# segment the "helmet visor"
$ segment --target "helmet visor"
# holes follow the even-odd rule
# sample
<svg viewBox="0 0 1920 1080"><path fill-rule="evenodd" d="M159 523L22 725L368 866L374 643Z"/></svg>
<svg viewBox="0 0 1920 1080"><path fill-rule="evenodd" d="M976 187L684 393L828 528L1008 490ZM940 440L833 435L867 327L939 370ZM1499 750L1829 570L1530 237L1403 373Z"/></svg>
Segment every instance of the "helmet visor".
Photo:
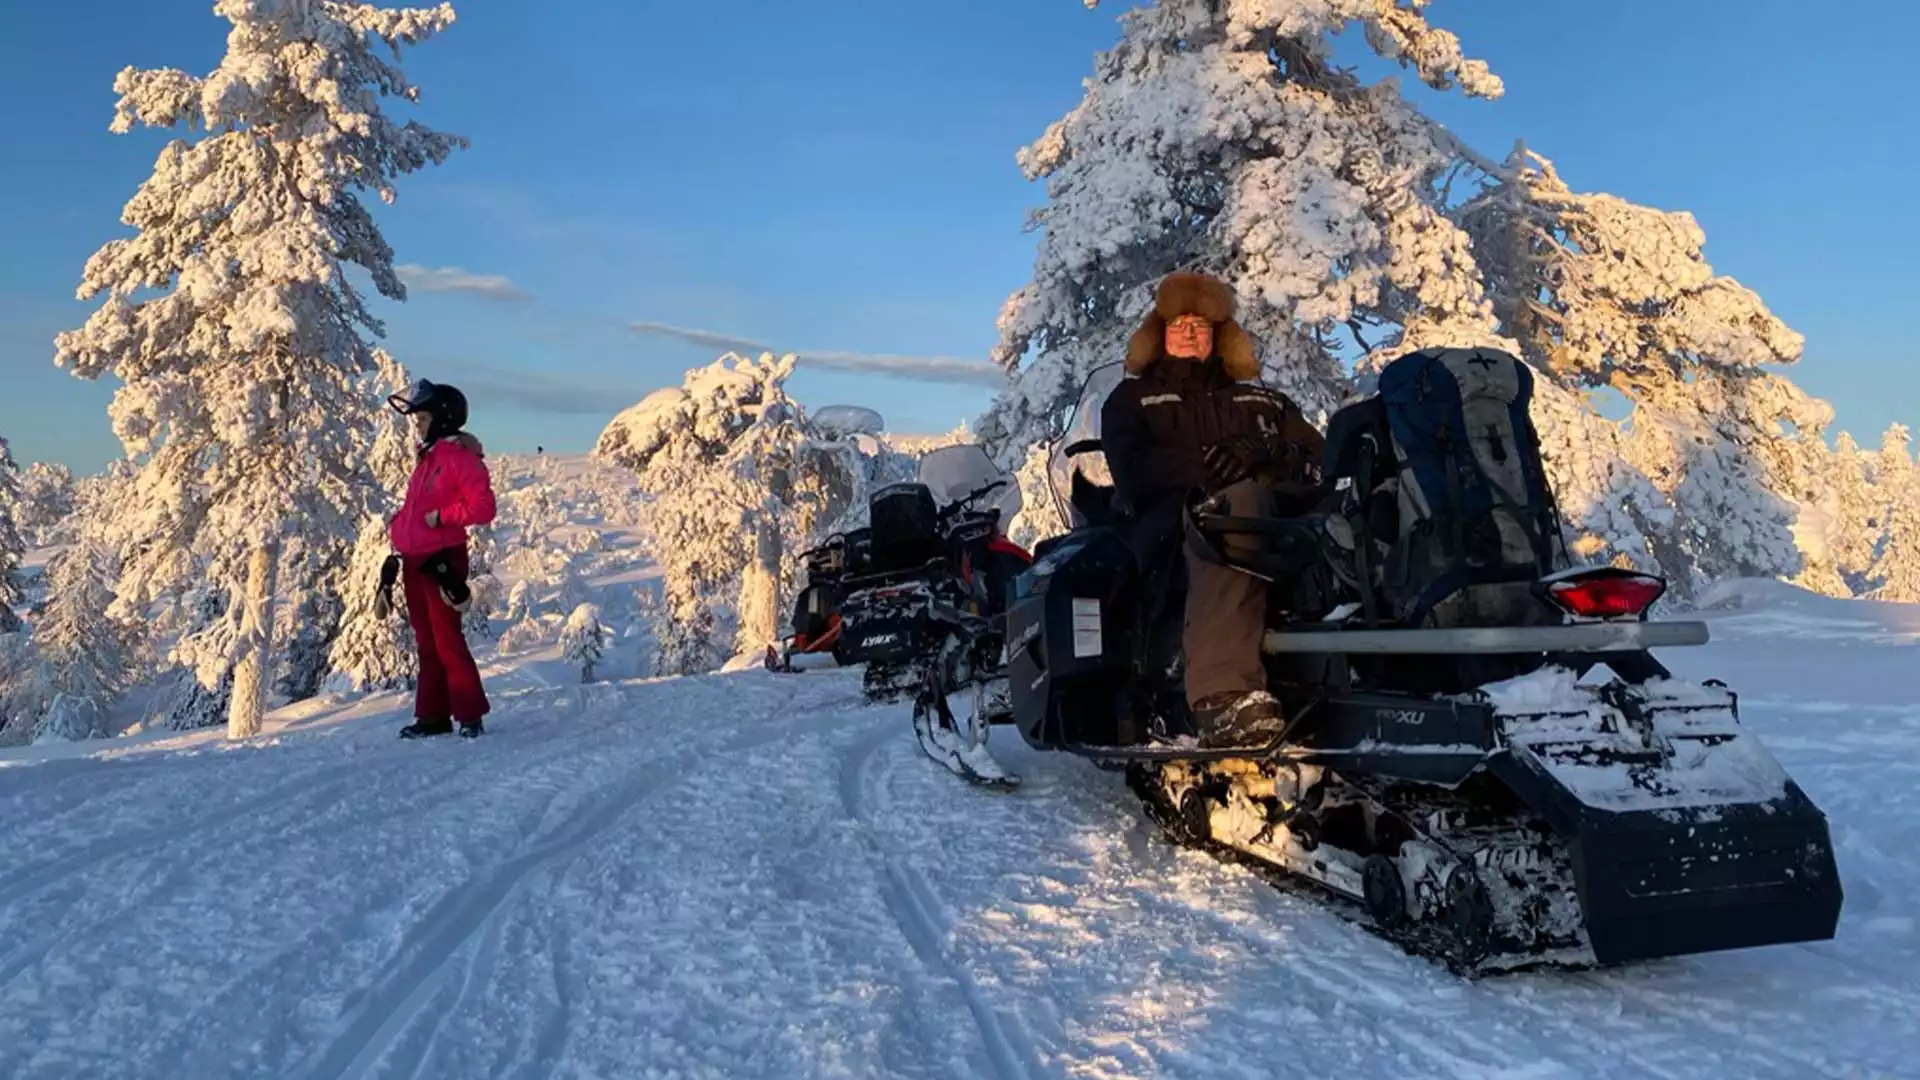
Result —
<svg viewBox="0 0 1920 1080"><path fill-rule="evenodd" d="M431 400L436 388L432 382L420 378L404 391L391 395L388 399L388 403L394 410L402 415L410 415L425 408Z"/></svg>

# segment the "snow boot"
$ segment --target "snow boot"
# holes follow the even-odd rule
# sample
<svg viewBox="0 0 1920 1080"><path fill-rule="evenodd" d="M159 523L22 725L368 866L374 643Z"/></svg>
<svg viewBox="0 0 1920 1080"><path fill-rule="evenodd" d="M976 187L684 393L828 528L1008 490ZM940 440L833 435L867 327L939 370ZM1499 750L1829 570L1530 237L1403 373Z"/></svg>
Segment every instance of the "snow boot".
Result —
<svg viewBox="0 0 1920 1080"><path fill-rule="evenodd" d="M1264 690L1248 693L1227 693L1212 695L1195 704L1193 713L1202 746L1209 749L1264 748L1277 740L1285 731L1285 717L1280 703Z"/></svg>
<svg viewBox="0 0 1920 1080"><path fill-rule="evenodd" d="M469 721L461 721L459 725L459 733L460 737L469 739L478 737L484 733L483 721L479 719Z"/></svg>
<svg viewBox="0 0 1920 1080"><path fill-rule="evenodd" d="M417 718L415 723L402 729L399 736L403 739L415 739L450 734L454 731L451 719L443 718Z"/></svg>

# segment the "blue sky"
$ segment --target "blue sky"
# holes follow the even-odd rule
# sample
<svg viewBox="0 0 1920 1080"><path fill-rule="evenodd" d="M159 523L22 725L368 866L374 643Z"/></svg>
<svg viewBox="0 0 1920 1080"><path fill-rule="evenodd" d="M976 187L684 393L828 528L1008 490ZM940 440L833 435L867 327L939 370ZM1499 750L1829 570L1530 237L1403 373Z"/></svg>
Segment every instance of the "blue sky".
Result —
<svg viewBox="0 0 1920 1080"><path fill-rule="evenodd" d="M1012 155L1077 100L1093 54L1116 38L1117 0L1089 13L1075 0L897 2L747 0L722 6L585 1L467 0L451 32L409 55L407 69L425 93L420 119L474 140L445 166L407 179L380 220L401 262L506 277L516 290L415 291L406 306L386 305L390 347L418 374L467 386L481 435L503 450L586 449L612 412L713 357L715 348L625 329L642 320L767 342L784 349L983 358L1001 301L1028 278L1034 242L1021 223L1043 192L1020 177ZM1892 419L1920 425L1920 350L1906 324L1920 281L1909 259L1920 243L1920 140L1903 46L1920 34L1920 4L1869 0L1819 15L1786 0L1542 4L1534 0L1436 0L1429 12L1507 79L1507 98L1490 104L1419 92L1432 113L1485 152L1500 154L1522 135L1574 185L1697 214L1715 267L1756 289L1810 341L1796 380L1837 405L1841 424L1869 444ZM127 65L210 70L225 46L209 0L95 0L86 4L0 4L0 99L14 102L8 167L0 170L0 428L21 460L53 459L94 470L117 451L104 413L111 387L79 382L51 365L51 337L87 316L72 294L88 254L119 230L118 211L148 172L163 134L109 135L114 72ZM791 386L808 405L857 400L881 408L894 430L939 431L978 414L987 389L803 368Z"/></svg>

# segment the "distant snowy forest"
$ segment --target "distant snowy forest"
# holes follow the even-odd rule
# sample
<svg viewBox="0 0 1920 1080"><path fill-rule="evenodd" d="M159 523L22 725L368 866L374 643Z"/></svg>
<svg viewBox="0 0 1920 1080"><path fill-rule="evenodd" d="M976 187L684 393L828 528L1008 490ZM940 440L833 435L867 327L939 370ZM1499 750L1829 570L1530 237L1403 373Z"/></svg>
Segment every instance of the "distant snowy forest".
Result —
<svg viewBox="0 0 1920 1080"><path fill-rule="evenodd" d="M1828 595L1920 602L1920 486L1908 428L1895 424L1865 450L1786 375L1805 344L1757 295L1709 266L1694 217L1578 189L1532 146L1476 150L1421 113L1392 79L1369 83L1335 62L1334 35L1357 26L1370 50L1436 89L1498 99L1501 79L1415 5L1386 0L1160 1L1127 11L1117 46L1095 58L1083 101L1017 154L1018 167L1045 186L1034 275L1000 311L997 360L1008 381L984 417L940 439L902 440L857 406L807 410L786 393L794 357L725 355L614 417L589 461L491 456L502 517L474 538L475 601L467 625L506 651L555 647L588 678L709 671L777 636L808 545L858 521L872 486L909 476L929 445L974 439L1019 476L1026 495L1014 538L1027 543L1063 528L1043 492L1045 457L1090 371L1116 361L1165 273L1199 269L1232 283L1269 380L1321 420L1395 356L1424 345L1493 345L1522 357L1539 373L1536 418L1577 553L1664 574L1682 606L1729 577L1780 578ZM0 439L0 743L111 736L135 726L226 727L245 738L274 703L408 685L413 657L403 621L374 610L385 528L414 461L407 431L379 402L409 380L364 292L407 299L367 196L390 204L407 174L449 161L466 142L387 111L418 99L400 56L455 24L452 6L397 11L341 0L219 0L214 10L233 25L223 62L209 75L127 68L115 81L114 133L144 125L179 130L122 213L130 232L105 244L81 271L80 295L99 304L86 324L53 342L54 361L80 378L118 381L108 418L126 453L102 475L76 478L58 464L17 465Z"/></svg>

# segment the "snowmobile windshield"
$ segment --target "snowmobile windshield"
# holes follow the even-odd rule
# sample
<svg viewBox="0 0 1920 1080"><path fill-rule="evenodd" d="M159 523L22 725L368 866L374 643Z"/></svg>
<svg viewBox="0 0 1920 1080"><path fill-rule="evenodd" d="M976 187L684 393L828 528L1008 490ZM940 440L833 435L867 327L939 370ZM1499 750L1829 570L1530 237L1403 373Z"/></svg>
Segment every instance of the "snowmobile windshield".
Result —
<svg viewBox="0 0 1920 1080"><path fill-rule="evenodd" d="M886 429L882 415L873 409L851 405L829 405L812 412L810 419L812 426L822 434L831 438L850 438L863 435L878 436Z"/></svg>
<svg viewBox="0 0 1920 1080"><path fill-rule="evenodd" d="M1009 522L1022 508L1018 480L996 466L984 449L977 445L967 444L944 447L930 452L921 459L917 479L929 489L938 505L944 508L997 481L1005 485L977 500L973 505L978 510L999 509L1002 524Z"/></svg>
<svg viewBox="0 0 1920 1080"><path fill-rule="evenodd" d="M1076 474L1086 483L1106 488L1113 483L1104 453L1098 450L1077 449L1096 443L1101 439L1100 416L1105 400L1125 378L1124 364L1114 363L1097 368L1090 373L1063 429L1063 435L1054 444L1048 459L1048 479L1057 509L1063 520L1081 525L1080 516L1072 512L1071 496Z"/></svg>

